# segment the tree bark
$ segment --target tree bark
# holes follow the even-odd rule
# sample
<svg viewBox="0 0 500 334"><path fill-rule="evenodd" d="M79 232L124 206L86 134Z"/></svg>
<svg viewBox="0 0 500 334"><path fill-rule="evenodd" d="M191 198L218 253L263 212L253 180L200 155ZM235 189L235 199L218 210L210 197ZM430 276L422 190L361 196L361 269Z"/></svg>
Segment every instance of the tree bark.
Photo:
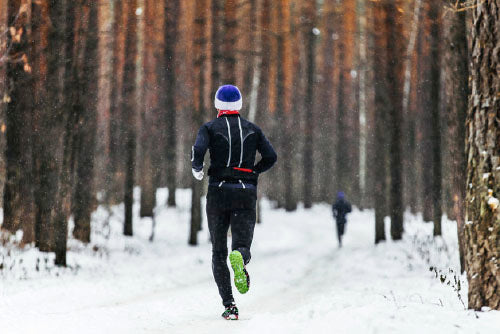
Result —
<svg viewBox="0 0 500 334"><path fill-rule="evenodd" d="M359 184L359 163L357 163L359 158L358 131L359 116L354 102L355 84L353 79L356 24L356 4L355 0L343 0L341 4L342 15L339 15L338 33L339 37L337 52L338 58L338 87L336 124L337 122L336 167L337 178L336 187L337 191L343 191L350 197L352 201L358 202Z"/></svg>
<svg viewBox="0 0 500 334"><path fill-rule="evenodd" d="M440 116L441 72L440 68L441 64L441 53L440 49L441 39L441 10L442 4L437 1L430 1L429 18L431 22L431 27L430 36L431 40L430 67L430 110L432 123L432 133L431 137L433 168L432 193L433 208L434 236L441 235L442 199L441 143L441 120Z"/></svg>
<svg viewBox="0 0 500 334"><path fill-rule="evenodd" d="M384 8L386 12L385 23L387 31L387 66L386 70L387 76L387 85L389 100L390 149L390 177L391 181L390 190L391 235L393 240L398 240L402 239L403 227L403 209L404 211L402 192L402 163L401 140L401 127L402 119L401 115L402 105L402 84L403 70L402 61L404 54L402 44L403 37L402 28L402 15L399 10L402 3L389 1L385 4Z"/></svg>
<svg viewBox="0 0 500 334"><path fill-rule="evenodd" d="M468 52L466 22L466 11L458 11L451 13L450 24L447 30L447 38L446 43L448 51L445 53L447 103L448 125L448 132L450 139L449 148L451 159L451 167L449 173L451 174L453 207L454 214L457 224L461 268L461 272L465 272L464 245L464 232L465 224L464 220L465 210L465 190L466 168L465 145L465 124L467 111L468 85L469 72L468 65Z"/></svg>
<svg viewBox="0 0 500 334"><path fill-rule="evenodd" d="M421 16L422 0L414 0L412 22L409 31L408 45L406 51L406 58L404 64L403 106L402 112L404 119L403 124L406 134L403 139L404 160L403 183L410 185L417 185L417 169L418 165L415 158L416 148L416 142L415 138L416 134L415 128L416 120L416 82L417 74L416 67L418 53L416 52L417 40L421 22ZM416 214L417 210L417 196L418 192L415 187L405 187L403 193L405 206L410 208L411 212Z"/></svg>
<svg viewBox="0 0 500 334"><path fill-rule="evenodd" d="M54 231L52 221L52 210L55 197L57 181L57 173L56 156L57 142L50 139L57 138L58 129L53 123L52 117L53 113L58 111L57 100L58 83L57 78L57 69L52 66L49 70L49 61L53 65L54 61L54 56L58 56L60 50L53 44L54 40L48 41L52 23L49 17L49 1L45 0L32 3L31 13L32 45L32 64L34 71L34 109L32 121L33 133L33 150L32 157L33 161L34 193L36 213L35 232L35 244L41 251L46 252L52 251L54 247Z"/></svg>
<svg viewBox="0 0 500 334"><path fill-rule="evenodd" d="M293 80L292 73L292 58L290 40L290 0L280 0L277 5L276 16L278 28L277 45L277 72L276 103L278 126L281 130L282 135L280 139L283 155L288 158L282 159L282 174L284 185L284 206L287 211L294 211L297 205L293 187L293 174L292 176L293 167L292 150L290 137L291 117L292 108L291 93Z"/></svg>
<svg viewBox="0 0 500 334"><path fill-rule="evenodd" d="M0 124L4 124L0 131L0 151L5 153L6 143L5 131L6 117L5 112L8 99L8 93L6 89L6 72L7 50L7 34L0 34ZM7 0L0 0L0 31L7 32ZM3 155L0 161L0 194L4 193L5 180L6 176L6 163L5 158ZM0 196L0 206L3 207L3 196Z"/></svg>
<svg viewBox="0 0 500 334"><path fill-rule="evenodd" d="M335 10L335 0L326 0L323 6L323 19L321 33L322 38L321 63L317 65L321 70L321 84L317 86L318 95L320 96L317 102L317 107L318 111L317 118L317 124L320 133L317 137L317 144L321 149L321 157L315 166L318 170L316 175L320 190L320 198L330 203L333 199L334 188L330 181L334 181L336 175L334 158L335 154L335 122L331 121L335 119L336 107L335 109L336 73L336 53L337 49L335 45L337 33L336 29L338 15ZM330 135L324 135L325 133Z"/></svg>
<svg viewBox="0 0 500 334"><path fill-rule="evenodd" d="M500 120L500 100L497 95L500 90L500 76L498 72L500 65L498 46L500 42L500 8L497 1L493 0L480 1L476 0L472 9L473 25L469 35L472 43L471 56L471 91L466 123L467 189L466 199L465 254L469 291L468 296L469 308L478 310L486 306L500 311L500 259L500 210L498 198L500 197Z"/></svg>
<svg viewBox="0 0 500 334"><path fill-rule="evenodd" d="M80 116L76 136L77 147L76 158L77 161L75 187L76 187L74 203L73 202L75 224L73 232L73 236L77 239L86 243L90 242L91 224L91 214L95 207L94 182L94 164L96 141L97 122L98 78L98 24L97 20L98 16L98 4L93 1L88 0L83 5L82 9L84 14L88 19L85 23L85 28L86 35L85 40L83 70L81 74L81 83L80 87L81 100L82 104L81 108L82 112Z"/></svg>
<svg viewBox="0 0 500 334"><path fill-rule="evenodd" d="M420 140L417 144L419 151L418 159L420 162L420 180L421 186L419 190L419 195L421 199L423 220L427 222L433 221L433 199L431 194L433 193L433 173L432 134L430 125L432 121L430 112L431 108L430 104L431 94L429 84L431 79L430 68L431 58L430 54L431 50L430 46L431 22L429 15L431 0L423 0L422 6L423 16L419 34L418 46L418 97L417 106L419 123L417 136Z"/></svg>
<svg viewBox="0 0 500 334"><path fill-rule="evenodd" d="M139 165L140 173L139 182L141 190L140 205L140 217L154 217L153 211L156 204L156 200L155 175L153 163L153 146L154 138L159 135L155 130L155 121L154 116L159 107L158 99L159 93L159 81L157 77L157 64L158 60L155 56L155 50L160 47L153 36L158 34L156 23L156 16L158 15L156 1L152 0L146 0L144 3L144 18L145 24L141 24L141 32L144 45L141 65L143 74L142 83L138 88L141 92L144 102L140 107L141 111L140 148L140 157Z"/></svg>
<svg viewBox="0 0 500 334"><path fill-rule="evenodd" d="M359 34L358 45L358 55L359 59L358 70L359 85L358 83L359 99L359 166L359 196L360 210L367 206L366 190L367 170L367 141L368 137L367 118L367 82L366 78L367 70L367 46L366 17L366 4L364 0L357 0L358 19L358 30Z"/></svg>
<svg viewBox="0 0 500 334"><path fill-rule="evenodd" d="M387 64L382 60L386 58L387 44L384 21L387 14L383 9L381 3L373 3L372 33L372 37L374 41L374 47L373 68L375 75L374 85L375 119L374 129L375 135L375 141L374 146L376 159L373 161L374 173L374 182L375 196L374 200L375 212L375 244L380 242L386 240L384 220L387 210L386 184L387 174L387 154L386 121L388 112L387 93L387 83L386 68Z"/></svg>
<svg viewBox="0 0 500 334"><path fill-rule="evenodd" d="M7 64L7 81L8 101L6 115L6 137L7 142L6 151L6 181L4 193L4 220L1 228L13 233L19 229L23 229L23 243L30 243L35 241L35 216L32 167L32 131L31 126L33 107L33 90L32 59L30 53L30 13L31 1L25 0L8 0L8 26L16 29L15 37L8 33L8 45L11 46L8 56L11 60Z"/></svg>
<svg viewBox="0 0 500 334"><path fill-rule="evenodd" d="M127 18L126 7L128 1L122 0L113 2L113 34L112 73L114 73L114 77L111 81L110 98L110 111L109 138L108 185L108 189L107 200L112 203L120 202L123 197L123 154L123 135L120 130L121 127L122 113L121 109L124 62L125 34Z"/></svg>
<svg viewBox="0 0 500 334"><path fill-rule="evenodd" d="M237 11L236 0L225 0L224 13L224 32L223 39L224 61L224 67L222 73L224 84L236 84L236 58L235 54L238 22L236 17Z"/></svg>
<svg viewBox="0 0 500 334"><path fill-rule="evenodd" d="M62 134L62 160L60 168L58 191L54 210L54 214L55 264L61 266L66 266L66 260L68 229L68 222L71 212L71 199L73 164L73 153L75 130L78 119L77 110L74 106L79 95L77 94L78 76L77 59L81 59L80 55L82 51L81 43L76 43L75 39L76 17L76 11L80 9L80 5L73 2L67 2L65 7L64 52L63 62L65 66L63 80L63 103L61 113L61 124L64 130Z"/></svg>
<svg viewBox="0 0 500 334"><path fill-rule="evenodd" d="M167 202L168 206L172 207L176 206L176 202L177 166L177 150L176 105L175 94L176 96L176 81L177 79L175 70L176 66L175 47L177 39L179 10L180 6L179 0L165 0L165 47L164 51L165 65L165 87L166 91L165 104L166 113L167 117L166 122L166 146L167 174L168 198Z"/></svg>
<svg viewBox="0 0 500 334"><path fill-rule="evenodd" d="M306 77L307 75L305 102L305 123L303 163L303 171L304 175L303 180L303 196L304 206L306 209L312 207L313 197L312 191L313 187L314 179L313 135L315 130L315 101L314 97L315 79L315 70L316 64L315 60L316 36L313 29L316 29L316 1L307 1L304 5L303 12L306 48L306 56L307 60Z"/></svg>
<svg viewBox="0 0 500 334"><path fill-rule="evenodd" d="M135 183L136 131L136 110L137 106L136 101L136 67L137 45L137 38L136 34L137 20L136 12L137 6L137 0L127 0L127 20L126 31L125 54L125 65L123 73L123 98L122 107L126 157L125 180L124 186L125 190L124 198L125 210L124 235L133 236L133 192Z"/></svg>
<svg viewBox="0 0 500 334"><path fill-rule="evenodd" d="M205 31L207 23L206 13L208 9L208 5L207 0L198 0L196 3L195 15L194 50L195 57L193 66L196 77L194 85L194 101L195 107L192 116L192 131L195 136L204 119L205 111L204 96L205 98L205 74L204 67L206 60L206 36ZM190 232L188 244L193 246L198 244L197 236L201 227L202 217L201 199L202 193L202 187L203 183L193 178L192 181L192 194L191 215ZM194 136L191 141L194 142Z"/></svg>

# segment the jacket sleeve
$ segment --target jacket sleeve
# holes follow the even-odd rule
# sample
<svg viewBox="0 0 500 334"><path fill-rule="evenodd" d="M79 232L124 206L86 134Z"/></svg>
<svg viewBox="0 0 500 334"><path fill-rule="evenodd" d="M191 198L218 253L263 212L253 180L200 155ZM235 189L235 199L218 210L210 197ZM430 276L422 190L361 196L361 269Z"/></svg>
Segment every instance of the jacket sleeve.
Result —
<svg viewBox="0 0 500 334"><path fill-rule="evenodd" d="M205 154L208 148L209 142L209 135L207 126L203 125L199 130L197 136L194 146L192 147L191 160L192 164L192 168L197 171L201 171L203 168L203 163Z"/></svg>
<svg viewBox="0 0 500 334"><path fill-rule="evenodd" d="M277 160L277 155L274 149L261 130L258 127L257 131L258 135L257 150L261 155L261 159L254 167L254 171L259 174L264 172L270 169L274 165Z"/></svg>
<svg viewBox="0 0 500 334"><path fill-rule="evenodd" d="M338 211L336 203L335 202L332 206L332 213L334 218L336 218L338 214Z"/></svg>

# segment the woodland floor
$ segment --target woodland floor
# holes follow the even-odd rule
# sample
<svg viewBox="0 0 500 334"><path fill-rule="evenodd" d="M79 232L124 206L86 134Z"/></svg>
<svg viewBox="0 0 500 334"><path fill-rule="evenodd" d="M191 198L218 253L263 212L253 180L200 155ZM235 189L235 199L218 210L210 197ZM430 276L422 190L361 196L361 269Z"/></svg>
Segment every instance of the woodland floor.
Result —
<svg viewBox="0 0 500 334"><path fill-rule="evenodd" d="M431 225L421 222L418 217L406 216L405 237L402 242L373 245L374 227L373 211L356 211L350 215L343 249L338 249L329 205L317 205L310 211L300 209L295 214L271 209L268 202L263 202L263 224L256 226L251 263L247 266L251 276L251 290L242 296L233 288L241 320L229 322L219 317L223 310L211 272L211 250L205 221L199 247L187 247L190 191L178 191L178 209L165 209L166 190L158 192L157 222L155 240L150 243L151 219L136 220L134 238L126 238L121 235L122 208L118 206L108 211L101 207L94 213L92 243L86 247L71 239L67 270L52 266L52 256L39 253L34 249L19 250L6 244L0 253L3 268L0 272L0 333L284 333L497 333L500 326L500 311L476 312L464 309L457 292L459 281L461 297L466 304L467 288L464 277L455 275L458 264L455 226L445 219L443 228L444 238L433 242ZM434 267L444 275L443 283L429 267Z"/></svg>

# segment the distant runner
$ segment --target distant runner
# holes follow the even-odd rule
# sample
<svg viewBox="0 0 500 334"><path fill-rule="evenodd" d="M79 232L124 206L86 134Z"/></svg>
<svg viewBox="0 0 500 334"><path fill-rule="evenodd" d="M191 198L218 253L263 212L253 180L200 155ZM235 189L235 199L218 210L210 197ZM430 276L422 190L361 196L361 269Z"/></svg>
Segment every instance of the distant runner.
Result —
<svg viewBox="0 0 500 334"><path fill-rule="evenodd" d="M238 320L238 310L233 299L229 270L227 264L227 235L230 225L232 233L232 251L229 256L231 266L234 272L234 283L239 292L243 294L247 292L250 286L250 279L246 267L251 257L250 249L252 241L256 218L257 181L259 175L272 167L278 158L275 151L259 127L240 116L239 111L242 107L242 97L238 88L231 85L220 86L215 96L215 107L218 112L217 118L203 125L199 131L192 152L192 174L198 180L203 180L203 162L207 148L210 152L209 184L206 209L212 244L212 270L225 310L221 316L228 320ZM255 165L256 151L261 154L262 159Z"/></svg>
<svg viewBox="0 0 500 334"><path fill-rule="evenodd" d="M342 237L345 231L345 226L347 222L346 215L352 211L351 205L345 198L345 194L340 191L337 195L337 200L332 206L333 216L336 220L337 232L339 247L342 247Z"/></svg>

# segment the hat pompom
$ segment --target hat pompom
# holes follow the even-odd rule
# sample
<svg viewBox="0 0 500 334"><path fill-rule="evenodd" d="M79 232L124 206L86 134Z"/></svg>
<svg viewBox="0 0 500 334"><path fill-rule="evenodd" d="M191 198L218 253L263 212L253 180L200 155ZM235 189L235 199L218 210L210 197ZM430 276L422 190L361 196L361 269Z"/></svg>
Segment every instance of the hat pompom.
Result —
<svg viewBox="0 0 500 334"><path fill-rule="evenodd" d="M241 110L242 106L242 98L241 94L239 90L236 86L230 85L226 85L219 87L215 95L215 99L214 103L216 109L223 110Z"/></svg>

